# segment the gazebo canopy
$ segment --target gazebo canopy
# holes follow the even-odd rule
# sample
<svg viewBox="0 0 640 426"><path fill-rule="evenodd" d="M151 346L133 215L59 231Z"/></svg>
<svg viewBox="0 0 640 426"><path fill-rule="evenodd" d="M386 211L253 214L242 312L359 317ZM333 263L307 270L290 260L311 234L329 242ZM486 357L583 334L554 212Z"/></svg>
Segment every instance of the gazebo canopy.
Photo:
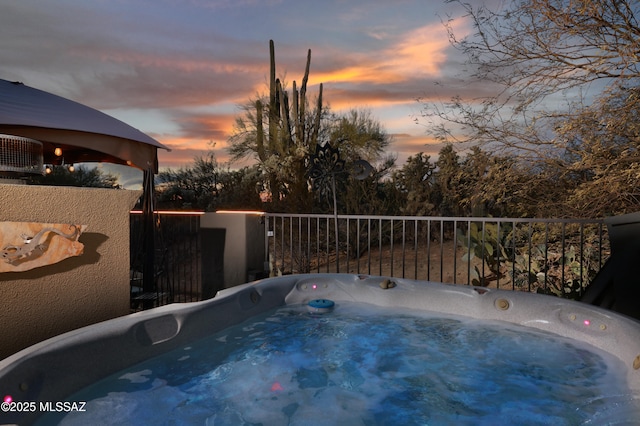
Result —
<svg viewBox="0 0 640 426"><path fill-rule="evenodd" d="M76 102L25 85L19 82L11 82L0 79L0 133L31 138L43 143L44 157L45 164L54 164L61 159L53 153L56 148L60 148L65 163L104 162L129 165L143 170L153 170L156 174L158 169L157 148L169 149L156 140L121 121L99 111Z"/></svg>

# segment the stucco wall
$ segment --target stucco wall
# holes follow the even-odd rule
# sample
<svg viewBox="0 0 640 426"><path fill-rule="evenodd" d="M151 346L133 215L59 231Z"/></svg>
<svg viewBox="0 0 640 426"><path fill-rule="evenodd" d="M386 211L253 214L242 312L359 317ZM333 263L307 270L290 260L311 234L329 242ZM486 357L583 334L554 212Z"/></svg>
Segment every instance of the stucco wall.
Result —
<svg viewBox="0 0 640 426"><path fill-rule="evenodd" d="M200 225L202 229L226 229L224 248L224 283L217 289L228 288L248 282L248 272L254 270L262 270L264 266L265 253L264 244L264 226L262 216L251 212L239 212L235 213L207 213L201 217ZM204 263L212 260L203 259ZM203 245L209 242L203 241Z"/></svg>
<svg viewBox="0 0 640 426"><path fill-rule="evenodd" d="M71 223L87 225L87 229L78 240L84 244L84 255L67 259L59 263L19 273L12 272L0 274L0 359L39 341L76 328L129 313L129 211L141 195L140 191L82 188L0 184L0 221L55 223Z"/></svg>

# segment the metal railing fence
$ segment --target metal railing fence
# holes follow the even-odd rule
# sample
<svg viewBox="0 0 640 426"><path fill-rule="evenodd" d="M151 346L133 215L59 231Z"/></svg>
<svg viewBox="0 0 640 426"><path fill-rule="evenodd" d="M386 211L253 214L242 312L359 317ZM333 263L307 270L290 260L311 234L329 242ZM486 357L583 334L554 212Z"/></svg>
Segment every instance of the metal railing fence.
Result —
<svg viewBox="0 0 640 426"><path fill-rule="evenodd" d="M130 216L130 269L131 307L134 311L176 302L188 302L201 300L201 268L200 213L174 212L155 212L154 217L154 244L155 248L154 265L154 279L155 289L151 292L142 292L142 276L144 257L143 236L143 215L139 212L132 212Z"/></svg>
<svg viewBox="0 0 640 426"><path fill-rule="evenodd" d="M267 213L265 217L265 252L271 275L303 273L339 272L415 279L553 294L569 298L579 298L611 253L606 227L602 219L571 220L567 219L474 218L391 216L290 214ZM141 290L143 253L142 234L142 215L134 212L131 216L131 289L132 311L170 303L202 300L202 264L200 222L201 214L172 214L164 212L155 214L155 290L150 293Z"/></svg>
<svg viewBox="0 0 640 426"><path fill-rule="evenodd" d="M339 272L378 275L547 293L569 298L578 298L610 255L609 243L603 219L552 219L431 217L344 215L277 214L269 213L265 215L265 246L272 275L295 273Z"/></svg>

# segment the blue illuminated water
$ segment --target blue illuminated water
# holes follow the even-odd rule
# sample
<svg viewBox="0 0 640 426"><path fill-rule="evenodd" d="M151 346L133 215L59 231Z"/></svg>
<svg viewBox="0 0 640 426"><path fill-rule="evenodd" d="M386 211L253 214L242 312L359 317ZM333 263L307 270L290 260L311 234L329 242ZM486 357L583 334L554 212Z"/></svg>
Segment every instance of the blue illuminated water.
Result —
<svg viewBox="0 0 640 426"><path fill-rule="evenodd" d="M362 304L340 302L333 313L314 317L302 306L280 308L190 345L149 360L110 377L70 397L69 401L88 401L85 413L72 413L63 418L43 418L42 423L119 425L128 424L280 425L414 425L494 425L498 424L543 425L601 424L609 399L603 397L629 394L618 360L587 345L528 328L456 317L431 316L423 312L393 310Z"/></svg>

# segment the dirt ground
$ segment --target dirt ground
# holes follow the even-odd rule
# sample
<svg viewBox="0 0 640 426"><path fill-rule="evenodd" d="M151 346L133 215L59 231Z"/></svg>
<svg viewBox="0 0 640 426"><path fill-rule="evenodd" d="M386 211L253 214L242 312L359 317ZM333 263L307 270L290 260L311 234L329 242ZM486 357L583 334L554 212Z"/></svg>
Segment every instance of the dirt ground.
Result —
<svg viewBox="0 0 640 426"><path fill-rule="evenodd" d="M435 281L456 284L470 284L472 280L472 274L475 267L489 279L488 288L512 288L510 277L502 277L496 281L485 264L483 272L482 262L477 258L472 259L471 266L463 257L466 251L461 247L454 247L453 243L445 241L442 248L438 242L433 242L416 248L412 245L403 247L399 244L393 245L393 251L390 245L383 246L381 251L378 247L372 248L370 252L361 253L359 258L353 255L348 256L345 250L340 253L339 259L336 259L335 253L328 256L322 253L318 259L311 258L309 268L311 273L318 273L334 272L388 276L393 277ZM285 258L285 268L280 272L289 273L296 273L300 272L288 265ZM277 267L281 268L282 260L278 258Z"/></svg>

